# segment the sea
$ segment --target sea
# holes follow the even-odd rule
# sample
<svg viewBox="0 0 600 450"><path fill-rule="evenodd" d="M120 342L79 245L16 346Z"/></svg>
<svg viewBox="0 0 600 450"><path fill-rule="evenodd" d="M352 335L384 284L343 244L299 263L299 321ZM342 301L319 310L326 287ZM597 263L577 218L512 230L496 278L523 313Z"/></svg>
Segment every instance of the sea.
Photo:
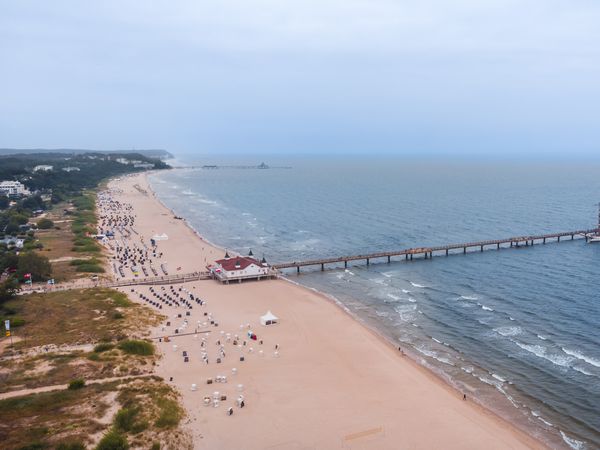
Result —
<svg viewBox="0 0 600 450"><path fill-rule="evenodd" d="M559 243L454 254L405 262L404 258L373 260L368 267L363 261L323 271L319 268L285 271L287 279L321 292L387 339L463 393L555 448L592 449L600 447L600 245L568 238ZM264 257L270 263L283 262L592 228L597 227L600 196L600 164L562 162L435 160L353 157L320 157L270 158L267 169L252 168L264 160L256 158L204 158L186 157L174 163L193 167L155 173L150 179L157 196L207 240L230 251ZM201 168L207 164L218 164L219 168Z"/></svg>

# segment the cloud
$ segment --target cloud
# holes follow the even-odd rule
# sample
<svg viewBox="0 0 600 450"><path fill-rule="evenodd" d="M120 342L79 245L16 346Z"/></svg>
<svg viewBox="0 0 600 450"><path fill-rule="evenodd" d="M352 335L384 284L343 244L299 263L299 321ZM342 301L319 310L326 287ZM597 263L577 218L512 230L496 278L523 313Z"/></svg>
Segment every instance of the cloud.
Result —
<svg viewBox="0 0 600 450"><path fill-rule="evenodd" d="M424 151L472 148L481 152L516 146L530 151L563 150L574 145L591 152L600 133L593 124L600 95L597 79L600 75L600 3L580 0L398 1L376 0L234 1L108 1L89 3L74 1L0 1L0 58L7 69L0 72L0 84L7 87L0 112L0 145L22 146L71 145L92 147L134 145L164 146L175 149L197 145L223 152L242 148L292 150L323 148L340 151L373 147L396 153L410 148Z"/></svg>

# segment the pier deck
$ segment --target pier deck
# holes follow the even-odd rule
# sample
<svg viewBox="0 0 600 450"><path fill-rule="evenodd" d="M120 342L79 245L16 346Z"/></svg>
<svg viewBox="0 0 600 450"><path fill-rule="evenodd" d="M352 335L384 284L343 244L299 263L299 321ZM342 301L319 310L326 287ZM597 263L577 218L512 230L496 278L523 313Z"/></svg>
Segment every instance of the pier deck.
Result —
<svg viewBox="0 0 600 450"><path fill-rule="evenodd" d="M393 251L358 255L344 256L311 260L274 264L273 267L278 270L294 268L299 272L301 267L316 266L321 266L321 270L325 270L325 265L332 264L343 264L347 268L348 262L364 260L368 266L373 259L387 258L387 263L391 262L392 257L404 256L405 260L412 260L415 256L427 259L441 252L447 256L454 250L460 250L466 254L469 249L477 249L481 251L492 246L497 249L525 246L532 246L535 244L546 244L548 241L553 242L560 242L562 238L569 238L572 240L576 238L587 238L588 235L599 233L600 227L595 229L568 231L548 234L512 237L501 239L462 243L451 244L438 246L411 248Z"/></svg>

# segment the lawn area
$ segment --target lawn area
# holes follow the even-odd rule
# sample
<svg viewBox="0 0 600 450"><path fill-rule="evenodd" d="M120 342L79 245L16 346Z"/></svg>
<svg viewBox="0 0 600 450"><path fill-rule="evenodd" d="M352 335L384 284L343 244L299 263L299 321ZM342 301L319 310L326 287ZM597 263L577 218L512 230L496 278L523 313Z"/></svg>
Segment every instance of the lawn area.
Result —
<svg viewBox="0 0 600 450"><path fill-rule="evenodd" d="M54 222L54 228L36 231L36 237L44 246L39 252L51 260L54 279L58 282L84 277L89 273L102 274L102 269L104 257L101 245L93 238L87 236L96 233L95 225L97 220L95 212L95 192L89 192L73 199L72 203L62 203L55 206L47 213L46 217Z"/></svg>
<svg viewBox="0 0 600 450"><path fill-rule="evenodd" d="M57 345L70 345L93 344L103 341L109 342L123 339L127 337L146 337L149 333L148 328L159 323L161 316L149 308L130 301L125 294L112 289L94 288L95 289L74 290L45 293L35 293L19 296L5 303L0 309L0 319L10 319L13 323L13 336L20 339L15 344L15 350L20 350L52 344ZM23 323L19 326L14 326L18 323Z"/></svg>
<svg viewBox="0 0 600 450"><path fill-rule="evenodd" d="M95 448L107 434L127 442L130 447L151 449L158 442L161 449L191 449L191 438L178 427L184 413L178 403L178 397L174 390L157 377L145 377L131 380L110 382L101 384L88 384L78 389L69 389L0 400L0 441L5 449L56 449Z"/></svg>

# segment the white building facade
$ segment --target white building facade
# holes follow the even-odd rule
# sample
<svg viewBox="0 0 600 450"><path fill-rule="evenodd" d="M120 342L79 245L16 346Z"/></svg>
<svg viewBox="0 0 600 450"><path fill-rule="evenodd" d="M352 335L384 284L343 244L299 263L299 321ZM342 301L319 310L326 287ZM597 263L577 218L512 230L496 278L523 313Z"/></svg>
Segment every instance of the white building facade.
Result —
<svg viewBox="0 0 600 450"><path fill-rule="evenodd" d="M29 195L30 193L23 184L17 181L2 181L0 184L0 195L10 196L14 196Z"/></svg>
<svg viewBox="0 0 600 450"><path fill-rule="evenodd" d="M210 271L214 278L222 282L228 283L231 281L236 281L240 282L245 279L259 279L275 276L275 272L264 260L261 262L251 257L234 256L230 258L229 257L216 261L214 265L210 267Z"/></svg>

